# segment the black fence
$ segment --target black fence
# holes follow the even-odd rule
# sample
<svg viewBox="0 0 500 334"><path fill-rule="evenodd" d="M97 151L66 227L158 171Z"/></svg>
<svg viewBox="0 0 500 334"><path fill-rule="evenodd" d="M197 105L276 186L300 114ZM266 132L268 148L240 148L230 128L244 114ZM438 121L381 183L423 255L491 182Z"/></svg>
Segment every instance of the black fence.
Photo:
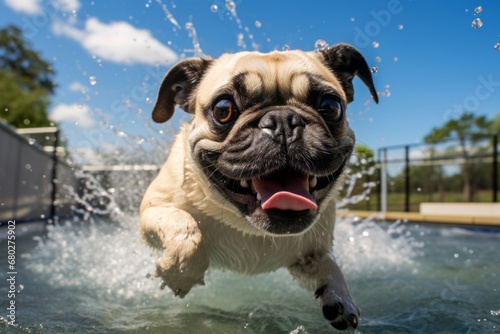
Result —
<svg viewBox="0 0 500 334"><path fill-rule="evenodd" d="M419 144L385 147L378 150L377 164L378 168L378 175L366 175L372 179L377 176L377 195L364 203L358 205L357 209L367 209L385 211L419 211L419 205L423 202L497 202L499 198L499 177L498 134L476 138L466 138L449 140L434 144Z"/></svg>
<svg viewBox="0 0 500 334"><path fill-rule="evenodd" d="M0 223L10 220L23 221L46 220L72 215L72 209L76 203L75 198L75 191L81 188L79 180L75 175L75 169L57 156L59 134L57 128L47 128L36 130L30 130L31 136L21 135L12 127L0 121ZM39 142L51 146L53 152L47 152Z"/></svg>

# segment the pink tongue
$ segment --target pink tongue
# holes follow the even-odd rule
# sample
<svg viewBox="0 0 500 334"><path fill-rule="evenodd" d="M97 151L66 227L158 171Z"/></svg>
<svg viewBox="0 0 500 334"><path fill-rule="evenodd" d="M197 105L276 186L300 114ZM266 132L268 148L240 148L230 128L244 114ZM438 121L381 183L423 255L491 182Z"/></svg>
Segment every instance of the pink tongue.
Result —
<svg viewBox="0 0 500 334"><path fill-rule="evenodd" d="M261 206L263 210L272 209L299 211L310 209L315 210L317 209L317 205L309 192L309 182L308 178L305 174L304 176L298 176L288 177L284 180L260 179L251 180L255 189L261 196Z"/></svg>

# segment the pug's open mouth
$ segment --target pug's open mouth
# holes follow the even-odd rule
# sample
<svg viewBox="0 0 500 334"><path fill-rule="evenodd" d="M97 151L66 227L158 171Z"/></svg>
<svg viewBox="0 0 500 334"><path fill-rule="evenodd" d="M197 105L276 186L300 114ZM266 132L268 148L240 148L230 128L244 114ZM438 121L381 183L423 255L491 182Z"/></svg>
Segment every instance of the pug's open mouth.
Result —
<svg viewBox="0 0 500 334"><path fill-rule="evenodd" d="M275 172L250 179L244 179L238 180L230 178L218 171L211 172L211 178L222 192L236 205L245 216L249 216L259 227L276 234L289 233L297 233L302 231L312 222L320 204L325 195L331 188L341 171L325 176L319 176L295 171L291 169L284 168Z"/></svg>

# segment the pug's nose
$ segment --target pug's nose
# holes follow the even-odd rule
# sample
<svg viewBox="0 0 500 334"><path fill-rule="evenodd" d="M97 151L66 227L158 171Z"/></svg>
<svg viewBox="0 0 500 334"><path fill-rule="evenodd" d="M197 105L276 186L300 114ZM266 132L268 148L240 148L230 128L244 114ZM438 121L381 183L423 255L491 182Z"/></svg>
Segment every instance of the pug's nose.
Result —
<svg viewBox="0 0 500 334"><path fill-rule="evenodd" d="M274 110L265 114L261 119L259 123L259 127L262 131L262 132L271 137L273 141L283 145L287 144L288 145L301 138L305 127L305 121L295 112L291 110Z"/></svg>

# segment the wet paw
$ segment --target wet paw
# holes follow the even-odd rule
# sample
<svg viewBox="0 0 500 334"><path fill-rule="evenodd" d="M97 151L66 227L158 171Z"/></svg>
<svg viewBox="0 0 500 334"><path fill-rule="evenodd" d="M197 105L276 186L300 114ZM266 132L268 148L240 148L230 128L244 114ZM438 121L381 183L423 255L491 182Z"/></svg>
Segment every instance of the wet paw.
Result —
<svg viewBox="0 0 500 334"><path fill-rule="evenodd" d="M355 305L350 296L339 296L331 289L329 289L328 285L324 285L316 290L315 295L316 298L321 298L321 305L323 314L333 327L340 330L351 328L355 329L358 325L360 313L359 308Z"/></svg>
<svg viewBox="0 0 500 334"><path fill-rule="evenodd" d="M156 262L156 276L162 278L161 290L168 286L174 293L174 295L182 298L196 285L205 285L204 280L204 274L208 266L208 258L205 256L199 256L196 262L194 261L182 263L172 259L169 254L165 254Z"/></svg>

